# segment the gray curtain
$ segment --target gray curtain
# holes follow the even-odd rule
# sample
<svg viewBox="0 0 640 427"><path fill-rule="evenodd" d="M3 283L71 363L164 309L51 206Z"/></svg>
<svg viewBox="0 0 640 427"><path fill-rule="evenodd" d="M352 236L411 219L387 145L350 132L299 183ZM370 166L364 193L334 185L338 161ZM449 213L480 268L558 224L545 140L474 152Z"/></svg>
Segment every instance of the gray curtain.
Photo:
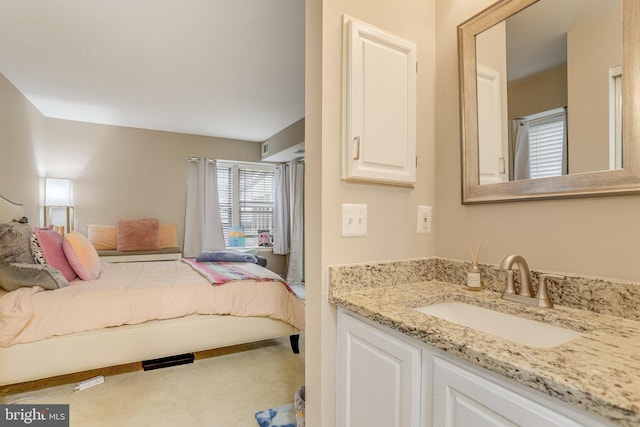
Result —
<svg viewBox="0 0 640 427"><path fill-rule="evenodd" d="M275 194L274 221L273 254L285 255L290 252L291 231L290 224L290 181L288 168L286 164L280 164L276 166L275 177Z"/></svg>
<svg viewBox="0 0 640 427"><path fill-rule="evenodd" d="M276 185L274 222L274 254L289 255L285 280L291 284L300 284L304 282L304 198L304 162L299 160L295 160L277 166L275 175Z"/></svg>
<svg viewBox="0 0 640 427"><path fill-rule="evenodd" d="M196 257L202 250L225 250L225 243L221 223L218 199L218 191L216 161L211 159L203 158L189 158L187 164L187 195L185 219L184 257Z"/></svg>
<svg viewBox="0 0 640 427"><path fill-rule="evenodd" d="M289 257L286 281L292 284L299 284L304 282L304 176L305 166L303 161L295 160L289 163L291 182L291 237L291 248Z"/></svg>

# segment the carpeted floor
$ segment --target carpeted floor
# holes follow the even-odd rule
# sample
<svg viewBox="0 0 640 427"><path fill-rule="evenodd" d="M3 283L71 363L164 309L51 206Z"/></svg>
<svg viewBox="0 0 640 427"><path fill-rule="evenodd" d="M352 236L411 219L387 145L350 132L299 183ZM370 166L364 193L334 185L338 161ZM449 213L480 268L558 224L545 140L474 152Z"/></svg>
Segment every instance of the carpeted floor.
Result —
<svg viewBox="0 0 640 427"><path fill-rule="evenodd" d="M184 426L257 427L255 412L293 402L296 389L304 383L304 336L300 335L300 354L292 354L288 337L196 354L195 363L148 371L140 371L138 365L128 365L111 369L58 378L52 381L41 381L0 388L0 404L28 397L37 398L22 402L26 404L70 404L70 425L74 427L95 426L134 426L139 427ZM78 382L99 374L105 376L105 383L86 390L71 392ZM64 396L50 397L70 392Z"/></svg>

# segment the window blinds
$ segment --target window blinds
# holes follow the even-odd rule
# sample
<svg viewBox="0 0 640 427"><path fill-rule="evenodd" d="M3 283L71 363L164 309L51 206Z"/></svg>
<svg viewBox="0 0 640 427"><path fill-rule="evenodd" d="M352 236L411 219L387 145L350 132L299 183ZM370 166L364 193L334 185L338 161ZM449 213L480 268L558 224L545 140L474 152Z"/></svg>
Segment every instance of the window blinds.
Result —
<svg viewBox="0 0 640 427"><path fill-rule="evenodd" d="M566 112L562 112L535 119L529 120L529 144L530 178L538 178L555 176L559 176L563 174L563 158L565 150L565 118Z"/></svg>
<svg viewBox="0 0 640 427"><path fill-rule="evenodd" d="M244 228L245 232L245 240L247 246L258 246L258 235L260 230L266 230L273 236L274 193L274 171L259 170L239 167L239 196L240 226Z"/></svg>
<svg viewBox="0 0 640 427"><path fill-rule="evenodd" d="M234 227L244 227L245 247L257 247L259 231L267 230L272 237L273 235L274 195L274 167L270 166L242 163L235 163L219 161L217 169L220 215L226 247L229 247L229 228Z"/></svg>

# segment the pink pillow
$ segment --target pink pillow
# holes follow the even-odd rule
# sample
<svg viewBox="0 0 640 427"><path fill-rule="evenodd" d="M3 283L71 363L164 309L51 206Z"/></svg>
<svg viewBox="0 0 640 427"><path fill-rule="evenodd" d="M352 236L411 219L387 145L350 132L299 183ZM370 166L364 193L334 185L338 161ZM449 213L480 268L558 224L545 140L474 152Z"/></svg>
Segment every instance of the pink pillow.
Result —
<svg viewBox="0 0 640 427"><path fill-rule="evenodd" d="M99 278L101 263L98 254L92 243L83 235L79 232L73 231L66 236L63 243L64 252L70 264L73 268L76 274L83 280L93 280Z"/></svg>
<svg viewBox="0 0 640 427"><path fill-rule="evenodd" d="M123 251L146 250L156 250L160 249L159 229L159 220L156 218L143 218L139 219L122 219L118 221L117 240L117 251Z"/></svg>
<svg viewBox="0 0 640 427"><path fill-rule="evenodd" d="M61 272L67 281L72 281L77 277L76 273L70 264L65 255L63 248L63 244L64 238L50 226L47 228L35 228L35 232L47 264Z"/></svg>

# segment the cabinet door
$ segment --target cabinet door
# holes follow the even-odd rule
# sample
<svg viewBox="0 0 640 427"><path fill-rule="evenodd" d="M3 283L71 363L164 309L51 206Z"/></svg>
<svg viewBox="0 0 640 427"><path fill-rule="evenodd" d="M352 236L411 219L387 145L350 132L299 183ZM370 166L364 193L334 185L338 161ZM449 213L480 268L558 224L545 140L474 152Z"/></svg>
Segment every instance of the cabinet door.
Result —
<svg viewBox="0 0 640 427"><path fill-rule="evenodd" d="M341 310L338 315L337 371L336 414L338 427L370 427L374 426L397 427L420 426L421 356L420 349L375 328Z"/></svg>
<svg viewBox="0 0 640 427"><path fill-rule="evenodd" d="M477 70L478 134L479 180L480 184L490 184L508 181L508 175L507 167L508 149L507 145L508 137L506 130L506 118L502 120L502 105L503 97L501 91L501 77L498 71L489 67L478 65Z"/></svg>
<svg viewBox="0 0 640 427"><path fill-rule="evenodd" d="M534 427L580 427L586 425L577 422L549 408L501 386L466 369L438 357L434 357L434 397L433 406L435 426L460 427L502 427L511 426Z"/></svg>
<svg viewBox="0 0 640 427"><path fill-rule="evenodd" d="M344 120L345 124L343 147L343 178L349 180L371 181L402 185L414 185L416 179L416 47L414 43L345 16L346 39Z"/></svg>

